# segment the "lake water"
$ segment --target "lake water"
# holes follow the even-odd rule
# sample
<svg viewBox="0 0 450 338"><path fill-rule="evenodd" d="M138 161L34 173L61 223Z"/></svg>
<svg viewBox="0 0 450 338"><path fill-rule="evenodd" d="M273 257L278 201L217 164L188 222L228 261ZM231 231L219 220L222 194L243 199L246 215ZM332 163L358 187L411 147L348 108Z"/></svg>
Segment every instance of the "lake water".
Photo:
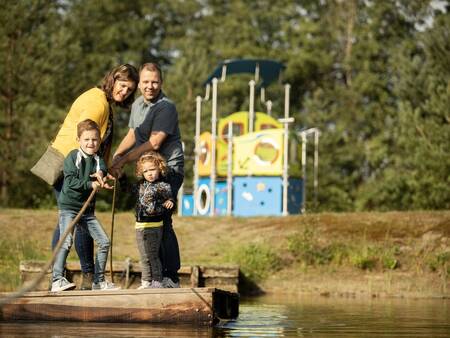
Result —
<svg viewBox="0 0 450 338"><path fill-rule="evenodd" d="M369 299L310 297L302 296L265 296L252 299L241 299L240 314L237 320L220 324L213 328L201 327L193 327L189 325L108 324L94 323L71 323L51 322L29 323L24 322L0 323L0 337L51 337L55 338L64 337L296 337L444 337L450 337L450 300L436 299Z"/></svg>

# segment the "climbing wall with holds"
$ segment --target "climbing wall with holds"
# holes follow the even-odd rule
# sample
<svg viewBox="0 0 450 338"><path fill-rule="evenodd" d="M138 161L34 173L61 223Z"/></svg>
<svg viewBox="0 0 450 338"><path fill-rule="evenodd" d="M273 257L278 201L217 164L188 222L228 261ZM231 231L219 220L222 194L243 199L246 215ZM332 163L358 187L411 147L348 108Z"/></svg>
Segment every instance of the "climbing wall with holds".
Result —
<svg viewBox="0 0 450 338"><path fill-rule="evenodd" d="M235 177L233 180L233 215L238 216L257 216L280 215L282 208L282 179L279 177Z"/></svg>
<svg viewBox="0 0 450 338"><path fill-rule="evenodd" d="M233 180L233 216L278 216L282 215L283 207L282 201L283 185L281 177L268 177L261 176L257 177L235 177ZM302 179L291 178L288 182L288 213L295 214L300 212L302 197Z"/></svg>

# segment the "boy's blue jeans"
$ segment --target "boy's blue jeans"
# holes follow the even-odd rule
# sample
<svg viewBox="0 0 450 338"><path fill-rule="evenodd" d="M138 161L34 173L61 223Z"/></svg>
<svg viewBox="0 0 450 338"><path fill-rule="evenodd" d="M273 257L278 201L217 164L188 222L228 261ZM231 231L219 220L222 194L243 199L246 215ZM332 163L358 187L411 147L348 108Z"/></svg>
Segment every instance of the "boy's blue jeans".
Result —
<svg viewBox="0 0 450 338"><path fill-rule="evenodd" d="M75 248L80 261L81 271L84 273L94 273L94 247L93 240L86 228L77 226L75 229ZM53 234L52 241L52 251L56 246L60 237L59 224L57 223ZM62 188L63 182L63 178L62 178L56 182L53 187L56 200L57 201Z"/></svg>
<svg viewBox="0 0 450 338"><path fill-rule="evenodd" d="M79 227L84 227L97 244L98 246L95 258L95 263L94 282L97 283L104 280L104 273L110 245L110 241L104 230L94 214L86 214L81 216L80 220L76 226ZM66 238L57 254L53 268L53 281L61 279L64 275L64 269L66 260L73 242L73 237L71 232ZM76 216L79 212L70 210L59 210L59 222L60 238Z"/></svg>

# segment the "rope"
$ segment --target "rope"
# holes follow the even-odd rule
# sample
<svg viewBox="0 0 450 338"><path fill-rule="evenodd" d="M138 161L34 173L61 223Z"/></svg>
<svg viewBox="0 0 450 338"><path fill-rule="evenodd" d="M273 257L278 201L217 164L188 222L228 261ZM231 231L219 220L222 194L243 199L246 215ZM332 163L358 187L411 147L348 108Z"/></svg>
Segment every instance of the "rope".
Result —
<svg viewBox="0 0 450 338"><path fill-rule="evenodd" d="M57 254L68 234L72 232L74 227L78 222L81 217L96 193L98 188L95 187L88 198L75 218L74 218L60 238L58 242L53 251L51 259L50 259L35 278L28 283L24 284L21 289L16 292L11 294L6 297L0 299L0 307L11 302L15 299L22 297L26 293L32 291L42 280L45 276L47 272L53 264Z"/></svg>

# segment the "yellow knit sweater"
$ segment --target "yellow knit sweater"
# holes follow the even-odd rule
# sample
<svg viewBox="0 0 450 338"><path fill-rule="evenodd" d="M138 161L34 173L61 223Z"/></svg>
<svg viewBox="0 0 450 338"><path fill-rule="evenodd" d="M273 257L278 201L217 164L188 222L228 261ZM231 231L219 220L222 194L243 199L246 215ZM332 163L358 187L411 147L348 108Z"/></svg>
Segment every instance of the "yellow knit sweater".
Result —
<svg viewBox="0 0 450 338"><path fill-rule="evenodd" d="M73 104L52 144L53 147L59 151L66 157L70 151L79 147L77 140L77 124L86 119L90 119L94 121L99 125L102 139L103 139L107 128L110 109L109 103L107 101L105 93L100 88L92 88L82 94L75 100ZM105 155L105 159L108 163L108 159Z"/></svg>

